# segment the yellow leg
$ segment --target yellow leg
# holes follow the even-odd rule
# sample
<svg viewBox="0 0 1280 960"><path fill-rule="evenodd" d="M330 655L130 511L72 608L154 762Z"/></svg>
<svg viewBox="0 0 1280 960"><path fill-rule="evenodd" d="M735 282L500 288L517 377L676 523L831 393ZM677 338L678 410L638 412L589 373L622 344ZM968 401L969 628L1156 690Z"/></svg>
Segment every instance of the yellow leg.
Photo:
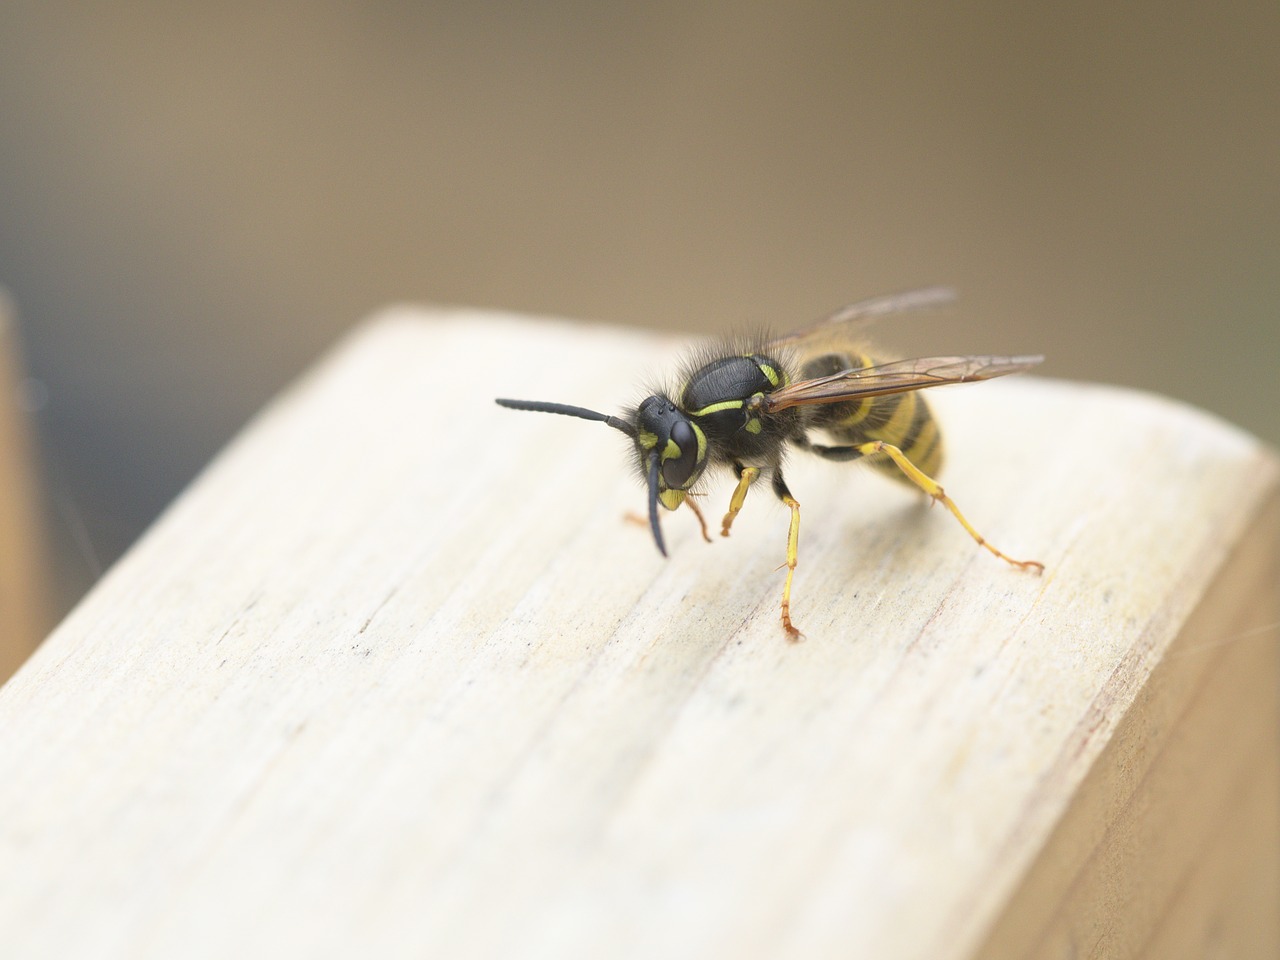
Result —
<svg viewBox="0 0 1280 960"><path fill-rule="evenodd" d="M791 513L787 545L787 573L784 588L781 609L782 622L790 641L797 642L803 638L803 634L793 625L790 615L790 598L792 583L798 556L798 539L800 515L798 502L792 496L786 495L782 497L784 504L790 509Z"/></svg>
<svg viewBox="0 0 1280 960"><path fill-rule="evenodd" d="M927 494L947 508L979 545L984 547L996 556L1015 566L1026 569L1033 569L1038 573L1043 571L1043 564L1036 561L1019 561L1008 556L986 541L967 520L955 504L945 493L941 485L917 468L902 452L899 448L881 441L874 441L858 445L857 450L864 455L883 453L890 457L903 473Z"/></svg>
<svg viewBox="0 0 1280 960"><path fill-rule="evenodd" d="M728 537L732 523L743 506L748 489L758 476L760 471L754 467L744 467L742 471L736 488L732 496L729 509L722 521L721 537Z"/></svg>
<svg viewBox="0 0 1280 960"><path fill-rule="evenodd" d="M697 506L690 493L683 501L695 515L700 525L702 536L705 542L712 542L705 519L701 511Z"/></svg>

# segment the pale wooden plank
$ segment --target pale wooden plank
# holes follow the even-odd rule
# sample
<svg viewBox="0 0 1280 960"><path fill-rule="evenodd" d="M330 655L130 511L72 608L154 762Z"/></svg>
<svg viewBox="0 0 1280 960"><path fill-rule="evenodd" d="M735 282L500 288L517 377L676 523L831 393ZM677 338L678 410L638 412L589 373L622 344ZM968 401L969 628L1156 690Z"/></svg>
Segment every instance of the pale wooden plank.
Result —
<svg viewBox="0 0 1280 960"><path fill-rule="evenodd" d="M1071 806L1017 891L980 955L991 958L1028 957L1271 957L1280 945L1280 805L1263 803L1280 783L1280 598L1280 497L1272 497L1150 677L1073 799Z"/></svg>
<svg viewBox="0 0 1280 960"><path fill-rule="evenodd" d="M0 684L6 680L31 652L49 628L48 588L42 522L37 494L34 458L26 412L21 405L21 374L11 306L6 294L0 289Z"/></svg>
<svg viewBox="0 0 1280 960"><path fill-rule="evenodd" d="M1116 814L1091 816L1090 770L1145 715L1193 716L1151 684L1217 575L1277 490L1277 461L1253 439L1192 409L1134 392L1023 377L934 393L952 451L946 486L982 531L1006 551L1046 562L1043 578L1012 571L975 548L948 516L868 472L796 459L788 477L805 510L793 613L809 639L788 645L776 621L786 514L754 492L730 540L703 546L689 517L668 516L669 561L621 515L642 505L619 434L591 424L496 409L496 394L614 407L637 398L632 384L665 365L673 343L647 335L461 311L436 315L404 308L366 327L249 428L108 575L0 695L0 924L10 956L765 956L968 957L1002 930L1021 890L1041 876L1038 857L1081 803L1081 853L1036 905L1041 936ZM1207 651L1201 672L1240 644Z"/></svg>
<svg viewBox="0 0 1280 960"><path fill-rule="evenodd" d="M1206 957L1275 957L1280 939L1280 864L1274 854L1280 842L1276 821L1280 820L1280 777L1273 752L1258 758L1258 771L1237 784L1229 807L1219 816L1220 833L1212 837L1203 854L1179 884L1140 955L1145 960L1199 960Z"/></svg>

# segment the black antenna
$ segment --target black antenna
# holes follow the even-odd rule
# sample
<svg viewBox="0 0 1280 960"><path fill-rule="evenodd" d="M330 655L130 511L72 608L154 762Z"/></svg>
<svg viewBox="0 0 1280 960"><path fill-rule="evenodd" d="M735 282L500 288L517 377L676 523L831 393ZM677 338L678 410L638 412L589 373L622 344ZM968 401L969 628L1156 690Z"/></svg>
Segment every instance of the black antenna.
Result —
<svg viewBox="0 0 1280 960"><path fill-rule="evenodd" d="M649 491L649 516L652 532L657 546L663 557L667 557L658 516L659 490L659 476L660 456L656 449L649 454L647 476Z"/></svg>
<svg viewBox="0 0 1280 960"><path fill-rule="evenodd" d="M634 439L638 436L635 427L626 421L615 416L604 414L581 407L550 402L516 400L500 398L494 401L502 407L519 410L557 414L593 421L602 422L625 433Z"/></svg>
<svg viewBox="0 0 1280 960"><path fill-rule="evenodd" d="M545 401L529 401L498 398L494 401L500 406L510 409L549 413L604 423L627 434L634 440L638 438L637 428L623 419L581 407ZM649 453L646 472L649 494L649 520L655 542L662 556L667 556L658 516L660 455L656 449Z"/></svg>

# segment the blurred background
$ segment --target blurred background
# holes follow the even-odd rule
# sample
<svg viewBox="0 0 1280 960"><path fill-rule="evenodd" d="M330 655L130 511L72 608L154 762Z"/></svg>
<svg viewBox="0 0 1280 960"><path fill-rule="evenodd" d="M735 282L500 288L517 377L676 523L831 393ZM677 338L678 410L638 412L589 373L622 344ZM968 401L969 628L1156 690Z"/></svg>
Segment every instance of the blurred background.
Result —
<svg viewBox="0 0 1280 960"><path fill-rule="evenodd" d="M1182 397L1276 442L1280 387L1280 5L1273 0L1196 3L661 2L630 5L577 2L101 4L9 1L0 6L0 279L15 303L54 534L59 608L64 610L258 408L362 317L393 301L458 303L692 332L724 331L742 323L796 326L853 299L937 282L960 288L960 309L893 324L891 346L906 352L1046 352L1048 375L1120 383Z"/></svg>

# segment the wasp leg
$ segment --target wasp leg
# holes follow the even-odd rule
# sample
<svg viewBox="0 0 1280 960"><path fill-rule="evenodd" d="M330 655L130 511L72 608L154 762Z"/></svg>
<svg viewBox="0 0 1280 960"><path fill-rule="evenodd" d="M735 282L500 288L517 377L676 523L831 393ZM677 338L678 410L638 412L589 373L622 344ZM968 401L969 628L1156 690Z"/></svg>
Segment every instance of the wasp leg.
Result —
<svg viewBox="0 0 1280 960"><path fill-rule="evenodd" d="M961 512L955 503L946 495L942 486L915 466L897 447L879 440L851 446L839 447L827 447L806 442L801 445L819 455L831 460L846 461L881 453L888 456L911 481L932 498L945 506L979 545L1010 564L1025 569L1034 569L1038 574L1044 570L1043 564L1037 561L1020 561L1010 557L999 550L978 533Z"/></svg>
<svg viewBox="0 0 1280 960"><path fill-rule="evenodd" d="M779 470L775 468L772 480L773 490L780 500L790 509L791 513L787 544L787 573L781 607L781 618L789 640L795 643L803 638L803 634L793 625L790 615L790 598L792 583L798 556L798 541L800 514L798 503L791 494Z"/></svg>
<svg viewBox="0 0 1280 960"><path fill-rule="evenodd" d="M722 522L721 537L728 537L734 520L744 504L748 488L757 478L760 472L758 468L752 467L745 467L738 463L734 463L734 470L739 480L731 499L730 507Z"/></svg>
<svg viewBox="0 0 1280 960"><path fill-rule="evenodd" d="M712 542L705 519L701 511L693 500L692 495L687 495L683 502L694 514L699 522L702 536L705 542L710 543Z"/></svg>
<svg viewBox="0 0 1280 960"><path fill-rule="evenodd" d="M701 534L705 542L709 543L713 542L708 532L708 528L704 517L700 510L693 501L690 494L683 502L692 510L700 525ZM627 523L647 528L650 526L650 520L646 517L632 511L624 514L623 519Z"/></svg>

